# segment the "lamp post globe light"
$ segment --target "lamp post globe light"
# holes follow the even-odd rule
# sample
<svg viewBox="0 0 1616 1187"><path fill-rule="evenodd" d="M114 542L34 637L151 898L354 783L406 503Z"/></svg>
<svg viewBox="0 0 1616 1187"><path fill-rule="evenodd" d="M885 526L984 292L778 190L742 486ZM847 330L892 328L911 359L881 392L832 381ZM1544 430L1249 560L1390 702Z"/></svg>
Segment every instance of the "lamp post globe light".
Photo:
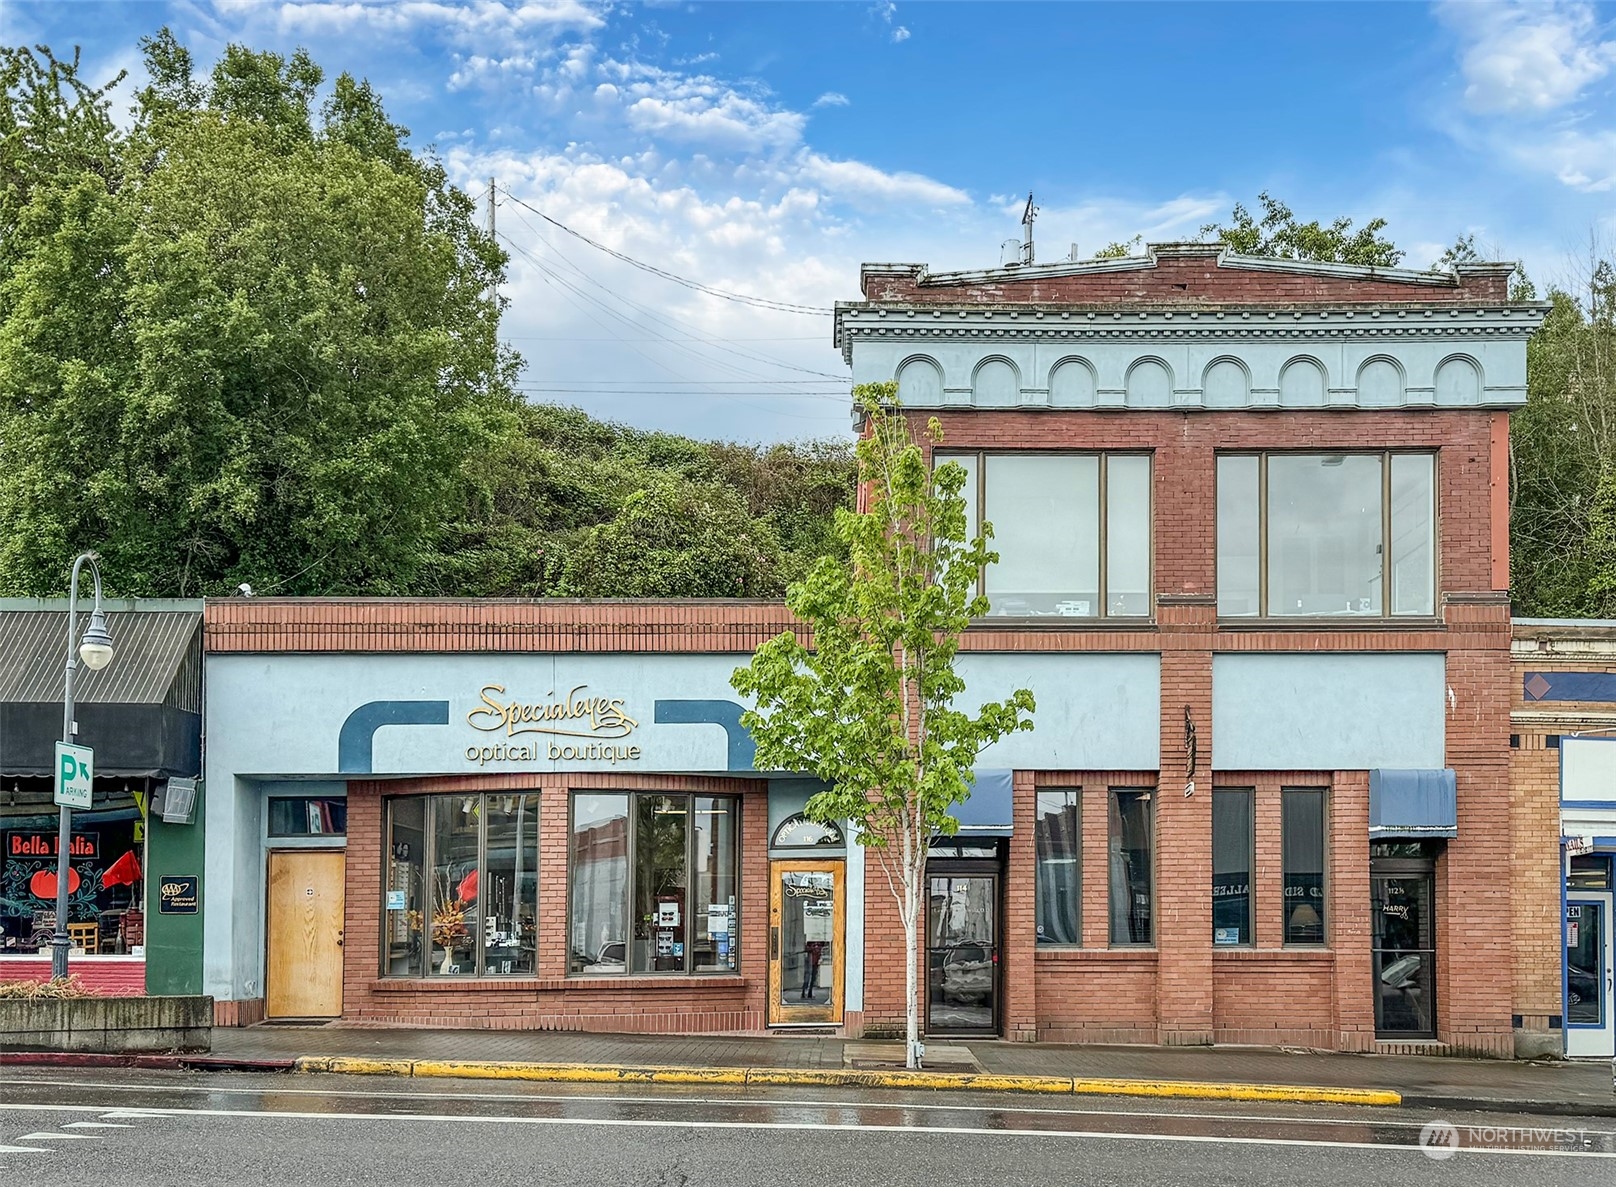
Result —
<svg viewBox="0 0 1616 1187"><path fill-rule="evenodd" d="M87 552L77 557L72 566L66 632L66 657L64 677L64 711L62 741L72 746L77 730L74 714L74 678L80 662L93 672L105 669L114 659L114 644L107 626L102 604L102 585L97 553ZM71 849L71 808L63 803L59 808L59 822L56 891L56 918L52 941L52 979L65 978L68 973L69 934L67 930ZM94 603L89 623L75 649L79 579L81 571L87 563L93 577Z"/></svg>

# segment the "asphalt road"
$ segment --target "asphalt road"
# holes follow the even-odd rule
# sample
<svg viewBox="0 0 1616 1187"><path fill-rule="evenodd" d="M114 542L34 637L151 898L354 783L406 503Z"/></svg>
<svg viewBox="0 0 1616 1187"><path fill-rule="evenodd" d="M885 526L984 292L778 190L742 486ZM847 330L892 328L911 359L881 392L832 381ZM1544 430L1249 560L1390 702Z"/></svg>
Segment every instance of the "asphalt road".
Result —
<svg viewBox="0 0 1616 1187"><path fill-rule="evenodd" d="M1008 1095L778 1090L564 1087L554 1085L141 1071L0 1068L0 1184L66 1182L121 1186L383 1184L393 1187L638 1184L789 1187L852 1184L906 1187L989 1184L1361 1184L1569 1187L1616 1182L1616 1120L1434 1115L1409 1110L1096 1100L1077 1102ZM1458 1149L1435 1159L1420 1137L1439 1123L1451 1124Z"/></svg>

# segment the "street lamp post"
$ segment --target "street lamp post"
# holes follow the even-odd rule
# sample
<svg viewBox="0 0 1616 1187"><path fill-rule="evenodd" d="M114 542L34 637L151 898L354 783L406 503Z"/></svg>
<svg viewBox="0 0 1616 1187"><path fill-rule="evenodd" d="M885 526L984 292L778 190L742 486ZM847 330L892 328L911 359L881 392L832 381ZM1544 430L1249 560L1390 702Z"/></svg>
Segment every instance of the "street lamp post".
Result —
<svg viewBox="0 0 1616 1187"><path fill-rule="evenodd" d="M74 678L80 661L93 672L103 669L113 660L114 648L102 607L102 586L97 553L87 552L76 558L72 568L66 634L64 713L62 741L72 746L77 731L74 719ZM59 821L55 928L52 939L52 978L67 977L70 939L67 931L71 848L71 808L64 804L59 807ZM74 640L77 624L77 603L80 571L87 562L90 568L94 585L94 604L90 621L75 651Z"/></svg>

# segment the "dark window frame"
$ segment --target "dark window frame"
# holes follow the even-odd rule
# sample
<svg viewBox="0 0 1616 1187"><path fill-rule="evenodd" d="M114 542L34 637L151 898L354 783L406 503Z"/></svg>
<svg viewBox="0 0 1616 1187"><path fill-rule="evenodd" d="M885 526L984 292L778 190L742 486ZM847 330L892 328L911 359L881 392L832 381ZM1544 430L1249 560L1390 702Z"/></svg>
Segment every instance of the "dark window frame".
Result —
<svg viewBox="0 0 1616 1187"><path fill-rule="evenodd" d="M1128 623L1150 623L1155 616L1155 471L1153 450L1048 450L943 448L933 452L933 466L969 457L975 462L975 507L969 510L978 529L985 519L987 459L997 457L1090 457L1098 459L1097 498L1097 611L1089 615L1033 615L1040 623L1053 618L1065 621L1115 620ZM1147 610L1138 614L1110 613L1109 608L1109 538L1108 461L1113 458L1144 458L1148 465L1146 514ZM986 571L977 575L976 590L978 595L985 596ZM1012 618L1028 616L1004 615Z"/></svg>
<svg viewBox="0 0 1616 1187"><path fill-rule="evenodd" d="M347 797L342 795L322 794L304 795L272 795L267 797L266 814L266 837L277 840L318 840L345 838L347 834ZM319 832L284 832L275 830L275 803L298 802L305 804L316 801L342 804L342 828Z"/></svg>
<svg viewBox="0 0 1616 1187"><path fill-rule="evenodd" d="M1151 787L1124 787L1110 787L1107 792L1107 822L1108 946L1112 948L1154 949L1157 945L1156 914L1156 893L1155 796L1158 789ZM1149 932L1148 938L1143 940L1118 940L1118 910L1111 864L1117 857L1114 826L1121 823L1121 800L1122 795L1137 796L1135 803L1144 802L1146 815L1145 839L1149 847L1145 873L1148 880L1149 890L1145 919ZM1135 884L1131 879L1128 883L1129 902L1125 904L1129 918L1122 920L1132 930L1131 917L1138 905L1132 902Z"/></svg>
<svg viewBox="0 0 1616 1187"><path fill-rule="evenodd" d="M1331 840L1330 823L1330 790L1323 786L1287 786L1281 788L1280 836L1281 858L1282 927L1281 939L1284 947L1314 950L1331 946L1332 913L1329 908L1330 880L1329 876ZM1319 881L1316 911L1320 915L1317 939L1293 939L1290 897L1287 893L1291 880L1291 868L1286 853L1287 821L1289 817L1288 805L1292 796L1298 794L1317 795L1319 803L1319 839L1320 869L1317 875Z"/></svg>
<svg viewBox="0 0 1616 1187"><path fill-rule="evenodd" d="M1250 786L1234 787L1217 786L1212 789L1213 805L1211 838L1212 844L1213 942L1215 949L1252 948L1257 947L1256 872L1256 789ZM1243 897L1245 901L1246 937L1233 944L1217 944L1216 939L1216 915L1218 872L1216 863L1217 847L1217 819L1216 805L1220 797L1241 796L1246 800L1246 879Z"/></svg>
<svg viewBox="0 0 1616 1187"><path fill-rule="evenodd" d="M440 981L447 985L470 980L509 979L531 980L539 976L539 947L541 938L539 904L541 857L540 827L541 793L537 787L489 792L413 793L384 797L382 815L384 864L394 860L394 813L398 801L419 800L423 802L421 853L422 887L419 969L402 973L389 972L387 895L389 878L382 877L380 944L381 977L389 979L426 979ZM533 797L533 863L534 887L532 905L534 926L532 971L488 972L486 937L475 937L472 946L476 952L476 968L472 973L442 974L435 971L431 961L433 920L436 909L436 804L471 798L478 798L478 846L476 868L480 887L488 876L488 800L507 797ZM485 915L480 908L477 917L479 928L485 928Z"/></svg>
<svg viewBox="0 0 1616 1187"><path fill-rule="evenodd" d="M1366 622L1385 621L1419 621L1435 617L1442 591L1441 539L1442 523L1441 474L1441 450L1430 448L1352 449L1305 449L1289 450L1218 450L1214 462L1213 532L1215 570L1221 559L1221 546L1217 538L1220 486L1218 475L1223 459L1252 458L1257 460L1258 564L1257 584L1258 608L1254 614L1225 615L1220 603L1217 615L1233 623L1288 621L1320 617L1316 615L1275 613L1270 604L1270 571L1268 461L1274 457L1377 457L1381 464L1380 612L1323 616L1329 621ZM1393 608L1393 592L1390 568L1392 533L1392 460L1397 457L1427 457L1431 459L1431 611L1415 613L1396 613Z"/></svg>
<svg viewBox="0 0 1616 1187"><path fill-rule="evenodd" d="M1038 787L1035 792L1034 859L1035 891L1035 945L1047 948L1068 947L1083 947L1083 822L1082 791L1081 787ZM1068 802L1062 805L1061 811L1072 810L1073 819L1071 834L1073 876L1071 917L1068 921L1073 940L1045 939L1037 923L1045 903L1042 882L1044 875L1044 860L1038 849L1038 832L1043 815L1043 801L1045 797L1064 796Z"/></svg>
<svg viewBox="0 0 1616 1187"><path fill-rule="evenodd" d="M633 977L637 978L694 979L741 975L743 971L740 959L740 916L744 909L742 859L744 843L742 794L699 791L646 791L579 787L568 791L567 890L565 925L567 976L574 979ZM696 886L693 876L696 828L686 827L684 909L687 928L682 970L633 970L634 912L638 876L638 846L637 807L641 798L683 798L686 802L687 820L697 799L725 800L734 818L733 839L733 864L736 893L734 913L730 916L732 965L698 970L693 968L695 945L692 940ZM576 801L579 795L622 796L627 802L625 849L626 870L623 889L623 917L627 931L624 940L623 970L574 970L572 949L573 913L573 890L575 874Z"/></svg>

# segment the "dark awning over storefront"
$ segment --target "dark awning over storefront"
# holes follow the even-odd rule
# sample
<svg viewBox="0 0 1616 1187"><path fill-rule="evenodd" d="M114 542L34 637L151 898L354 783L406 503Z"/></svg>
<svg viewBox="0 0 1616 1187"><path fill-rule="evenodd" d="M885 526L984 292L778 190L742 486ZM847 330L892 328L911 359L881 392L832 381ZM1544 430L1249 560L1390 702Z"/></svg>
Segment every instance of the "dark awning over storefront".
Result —
<svg viewBox="0 0 1616 1187"><path fill-rule="evenodd" d="M148 777L195 776L200 773L201 707L201 611L197 609L107 609L107 623L116 648L113 664L99 672L80 667L75 678L75 717L79 726L78 741L95 748L97 776ZM67 637L66 609L16 609L14 603L0 610L0 775L49 777L52 773L53 744L61 739L63 682Z"/></svg>
<svg viewBox="0 0 1616 1187"><path fill-rule="evenodd" d="M1012 832L1012 770L976 770L974 774L974 782L969 799L951 806L951 813L960 824L959 834L982 836L1009 836Z"/></svg>
<svg viewBox="0 0 1616 1187"><path fill-rule="evenodd" d="M1457 837L1456 796L1456 775L1453 769L1427 770L1370 770L1370 836L1375 839L1411 839Z"/></svg>

